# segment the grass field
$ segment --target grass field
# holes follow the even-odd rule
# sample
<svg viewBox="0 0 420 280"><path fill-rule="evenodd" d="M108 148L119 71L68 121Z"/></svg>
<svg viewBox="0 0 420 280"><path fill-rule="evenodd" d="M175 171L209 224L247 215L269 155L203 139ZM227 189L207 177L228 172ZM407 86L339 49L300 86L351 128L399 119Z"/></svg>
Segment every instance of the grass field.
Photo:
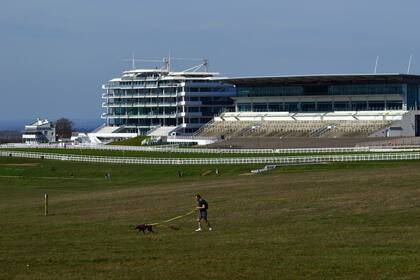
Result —
<svg viewBox="0 0 420 280"><path fill-rule="evenodd" d="M147 139L151 138L147 136L139 136L135 137L127 139L116 141L110 143L107 145L111 145L128 146L141 146L141 142L146 139Z"/></svg>
<svg viewBox="0 0 420 280"><path fill-rule="evenodd" d="M293 279L418 279L420 275L420 161L354 163L281 167L268 173L252 176L248 175L249 170L260 166L219 166L220 175L210 171L216 167L142 166L90 164L9 158L0 158L0 279ZM195 206L193 194L199 192L210 202L209 216L216 230L196 233L193 215L173 222L180 230L174 231L166 227L157 227L155 234L136 234L132 228L136 223L161 221L187 212ZM50 217L43 216L43 194L48 192L50 199ZM104 174L112 171L112 180L105 180ZM179 169L184 173L183 177L176 176Z"/></svg>

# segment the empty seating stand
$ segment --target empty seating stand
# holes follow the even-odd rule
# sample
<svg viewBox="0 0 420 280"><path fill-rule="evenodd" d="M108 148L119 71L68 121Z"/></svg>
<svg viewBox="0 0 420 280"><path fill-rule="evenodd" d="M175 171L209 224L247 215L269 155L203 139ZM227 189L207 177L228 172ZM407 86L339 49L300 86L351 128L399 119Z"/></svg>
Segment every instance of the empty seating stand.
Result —
<svg viewBox="0 0 420 280"><path fill-rule="evenodd" d="M320 113L289 113L285 112L277 113L224 113L205 126L201 128L198 134L200 136L224 136L224 138L249 136L296 137L365 137L375 132L388 126L397 121L401 120L406 111L367 111L365 112L342 112Z"/></svg>

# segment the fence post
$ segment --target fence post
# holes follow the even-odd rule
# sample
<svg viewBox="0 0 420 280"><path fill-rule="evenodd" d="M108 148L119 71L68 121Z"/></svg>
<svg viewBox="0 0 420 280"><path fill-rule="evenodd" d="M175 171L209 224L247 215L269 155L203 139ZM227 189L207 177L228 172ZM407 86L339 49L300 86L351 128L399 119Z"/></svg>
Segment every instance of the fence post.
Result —
<svg viewBox="0 0 420 280"><path fill-rule="evenodd" d="M44 197L44 215L47 216L48 216L48 194L45 194Z"/></svg>

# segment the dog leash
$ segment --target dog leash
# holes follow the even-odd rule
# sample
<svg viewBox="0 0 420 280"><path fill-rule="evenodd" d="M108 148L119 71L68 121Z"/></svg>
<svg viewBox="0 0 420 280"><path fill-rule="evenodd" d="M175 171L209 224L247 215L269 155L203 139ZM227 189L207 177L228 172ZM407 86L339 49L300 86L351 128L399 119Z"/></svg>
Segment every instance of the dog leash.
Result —
<svg viewBox="0 0 420 280"><path fill-rule="evenodd" d="M147 224L153 226L154 226L167 223L172 221L175 220L188 216L195 212L197 210L191 210L191 211L183 215L180 215L170 219L164 221L151 224Z"/></svg>

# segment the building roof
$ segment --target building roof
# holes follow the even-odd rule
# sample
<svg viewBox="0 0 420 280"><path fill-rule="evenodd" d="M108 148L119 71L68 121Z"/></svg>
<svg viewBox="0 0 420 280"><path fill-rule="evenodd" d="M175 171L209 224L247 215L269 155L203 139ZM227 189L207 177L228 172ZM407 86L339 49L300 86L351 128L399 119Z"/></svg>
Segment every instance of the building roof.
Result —
<svg viewBox="0 0 420 280"><path fill-rule="evenodd" d="M132 74L149 73L168 73L168 71L163 69L131 69L133 70L128 70L123 72L123 74Z"/></svg>
<svg viewBox="0 0 420 280"><path fill-rule="evenodd" d="M220 74L217 72L208 72L188 71L172 71L168 72L167 70L163 69L135 69L133 70L124 71L122 76L132 76L134 77L140 74L160 74L166 76L179 76L204 77L208 77L217 76Z"/></svg>
<svg viewBox="0 0 420 280"><path fill-rule="evenodd" d="M280 84L308 84L329 83L333 82L337 83L375 83L379 82L406 83L420 83L420 75L403 74L395 73L380 73L376 74L370 73L372 74L326 74L304 75L267 76L242 77L226 78L221 78L221 80L239 86L261 85Z"/></svg>
<svg viewBox="0 0 420 280"><path fill-rule="evenodd" d="M212 77L217 76L220 74L217 72L199 72L185 71L181 71L179 72L171 72L167 75L172 76L190 77Z"/></svg>
<svg viewBox="0 0 420 280"><path fill-rule="evenodd" d="M47 126L51 124L49 120L47 119L41 119L39 117L36 121L26 126Z"/></svg>

